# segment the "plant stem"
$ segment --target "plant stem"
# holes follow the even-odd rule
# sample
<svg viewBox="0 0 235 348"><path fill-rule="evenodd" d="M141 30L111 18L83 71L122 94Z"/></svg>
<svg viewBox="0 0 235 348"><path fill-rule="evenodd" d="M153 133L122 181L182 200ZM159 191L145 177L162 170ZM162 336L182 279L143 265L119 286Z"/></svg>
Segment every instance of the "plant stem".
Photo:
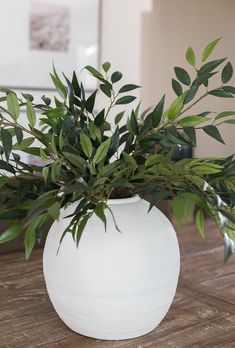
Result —
<svg viewBox="0 0 235 348"><path fill-rule="evenodd" d="M119 94L118 92L116 96L113 92L113 100L111 100L111 102L108 108L104 119L106 120L108 115L109 115L109 113L112 108L115 104L115 102Z"/></svg>
<svg viewBox="0 0 235 348"><path fill-rule="evenodd" d="M189 106L180 112L180 113L177 117L181 116L181 115L190 109L194 106L204 98L208 95L209 92L208 91L205 93L199 98Z"/></svg>

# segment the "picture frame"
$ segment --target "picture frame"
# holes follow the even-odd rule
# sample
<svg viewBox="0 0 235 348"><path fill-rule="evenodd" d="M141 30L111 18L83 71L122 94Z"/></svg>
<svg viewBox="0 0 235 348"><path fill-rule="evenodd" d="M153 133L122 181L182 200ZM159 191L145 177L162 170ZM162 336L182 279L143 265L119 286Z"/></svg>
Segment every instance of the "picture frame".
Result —
<svg viewBox="0 0 235 348"><path fill-rule="evenodd" d="M0 14L0 29L2 34L1 45L0 68L0 87L25 90L55 90L49 74L52 70L54 64L58 72L62 72L69 77L74 69L84 82L84 86L87 91L93 90L96 86L94 81L89 74L80 71L86 65L99 66L100 38L100 0L11 0L2 2Z"/></svg>

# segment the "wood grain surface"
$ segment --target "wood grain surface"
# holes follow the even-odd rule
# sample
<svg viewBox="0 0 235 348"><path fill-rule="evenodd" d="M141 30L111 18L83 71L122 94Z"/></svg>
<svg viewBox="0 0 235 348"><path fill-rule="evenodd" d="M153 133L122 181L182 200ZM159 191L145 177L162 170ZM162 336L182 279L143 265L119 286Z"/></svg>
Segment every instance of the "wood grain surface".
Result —
<svg viewBox="0 0 235 348"><path fill-rule="evenodd" d="M202 240L198 235L194 226L188 225L179 229L178 234L181 252L181 275L175 298L172 306L166 317L156 329L147 335L136 339L121 341L104 341L92 339L76 334L65 326L54 311L47 294L42 273L42 250L36 250L31 259L26 263L22 252L0 255L0 348L34 348L38 347L53 348L59 347L64 348L175 348L235 348L235 257L231 258L227 264L223 264L223 248L222 241L212 221L207 221L207 232L206 239Z"/></svg>

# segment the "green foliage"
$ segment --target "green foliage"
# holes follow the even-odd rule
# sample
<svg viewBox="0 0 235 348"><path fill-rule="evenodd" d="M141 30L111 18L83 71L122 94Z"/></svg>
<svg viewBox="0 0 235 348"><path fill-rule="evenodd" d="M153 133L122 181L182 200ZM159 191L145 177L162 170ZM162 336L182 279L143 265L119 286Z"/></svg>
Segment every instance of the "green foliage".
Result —
<svg viewBox="0 0 235 348"><path fill-rule="evenodd" d="M20 112L19 102L15 93L11 92L7 94L7 106L9 114L16 120L19 116Z"/></svg>
<svg viewBox="0 0 235 348"><path fill-rule="evenodd" d="M176 67L174 68L176 76L181 83L187 85L188 87L191 83L191 80L189 75L188 73L185 69L178 67Z"/></svg>
<svg viewBox="0 0 235 348"><path fill-rule="evenodd" d="M196 216L195 220L197 228L199 232L203 239L204 237L205 239L205 224L204 215L203 211L199 209L196 214Z"/></svg>
<svg viewBox="0 0 235 348"><path fill-rule="evenodd" d="M202 62L204 62L209 56L213 51L215 47L221 38L217 38L219 39L216 39L209 43L204 49L202 55Z"/></svg>
<svg viewBox="0 0 235 348"><path fill-rule="evenodd" d="M183 67L174 67L175 76L172 80L172 86L177 98L165 106L165 96L153 107L142 112L140 103L120 112L117 108L121 105L129 106L136 101L135 91L140 87L135 84L121 85L122 74L118 71L112 71L110 62L104 62L100 71L89 65L84 69L98 81L97 89L88 96L74 71L71 78L64 76L60 77L53 65L52 81L58 93L52 100L43 94L41 104L36 104L32 95L23 93L19 97L14 91L4 88L0 88L0 220L10 220L10 225L0 236L0 244L11 240L20 234L24 234L25 252L28 259L46 223L58 219L61 211L68 203L77 202L76 207L61 238L61 242L66 234L70 232L77 246L91 215L95 214L106 227L106 210L110 211L116 225L115 218L107 203L108 198L123 198L138 194L143 198L148 197L150 203L149 210L160 200L171 200L173 213L178 224L194 219L200 235L205 238L205 214L214 219L224 240L226 261L234 250L235 236L235 160L233 155L227 158L185 158L176 162L172 154L181 147L189 146L195 147L197 143L197 132L202 131L217 141L225 143L217 127L222 124L235 124L235 111L214 112L202 110L198 113L193 112L193 108L209 95L221 98L234 98L235 87L226 84L233 78L233 66L223 58L205 62L212 53L219 39L208 44L203 51L201 61L190 46L186 53L186 60L193 68L192 75ZM36 156L41 161L40 165L24 163L21 159L22 152ZM101 93L108 99L108 105L99 110L96 97ZM20 122L19 114L25 108L29 126L25 127ZM218 75L216 87L210 88L210 79L214 76L213 86Z"/></svg>
<svg viewBox="0 0 235 348"><path fill-rule="evenodd" d="M195 67L196 61L196 57L194 51L190 46L187 50L186 55L186 59L188 63L194 67Z"/></svg>
<svg viewBox="0 0 235 348"><path fill-rule="evenodd" d="M29 100L27 100L27 104L26 108L27 116L29 123L32 128L34 128L34 127L36 123L36 114L34 108L32 104Z"/></svg>

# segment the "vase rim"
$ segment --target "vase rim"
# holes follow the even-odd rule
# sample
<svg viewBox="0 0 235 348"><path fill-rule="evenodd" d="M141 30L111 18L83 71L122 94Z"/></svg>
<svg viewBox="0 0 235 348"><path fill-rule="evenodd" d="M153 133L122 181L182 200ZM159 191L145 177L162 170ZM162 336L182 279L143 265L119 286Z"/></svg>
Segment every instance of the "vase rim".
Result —
<svg viewBox="0 0 235 348"><path fill-rule="evenodd" d="M126 198L122 198L110 199L107 200L107 204L109 205L126 204L134 203L140 201L141 199L138 195L134 195L134 196Z"/></svg>

